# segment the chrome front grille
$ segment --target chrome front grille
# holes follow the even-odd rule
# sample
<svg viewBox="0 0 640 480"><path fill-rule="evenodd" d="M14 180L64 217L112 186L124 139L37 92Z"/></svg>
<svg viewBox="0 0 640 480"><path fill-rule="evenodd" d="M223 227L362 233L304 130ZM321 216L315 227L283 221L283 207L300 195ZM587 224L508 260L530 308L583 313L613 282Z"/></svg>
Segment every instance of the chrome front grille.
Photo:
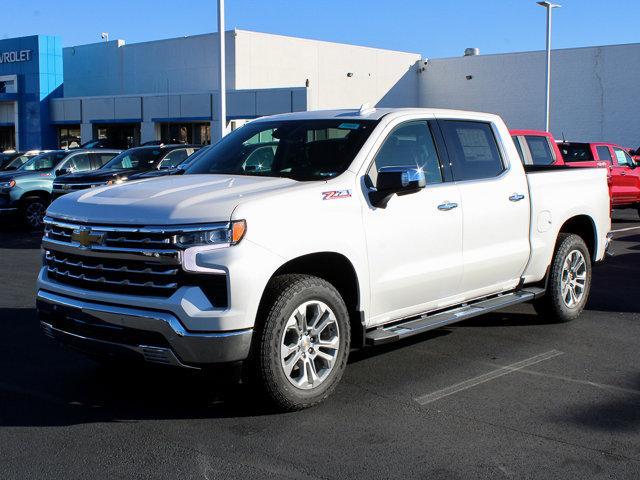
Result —
<svg viewBox="0 0 640 480"><path fill-rule="evenodd" d="M135 295L170 296L179 286L179 268L155 263L136 262L99 258L85 257L52 250L46 250L45 259L48 275L59 282L90 289Z"/></svg>
<svg viewBox="0 0 640 480"><path fill-rule="evenodd" d="M196 274L185 272L181 267L182 251L173 244L175 236L199 227L195 226L157 227L141 227L90 225L69 222L45 217L45 232L42 244L45 251L45 264L49 278L60 283L88 290L109 292L122 294L167 297L183 286L199 286L215 307L224 308L228 306L227 276L223 274Z"/></svg>

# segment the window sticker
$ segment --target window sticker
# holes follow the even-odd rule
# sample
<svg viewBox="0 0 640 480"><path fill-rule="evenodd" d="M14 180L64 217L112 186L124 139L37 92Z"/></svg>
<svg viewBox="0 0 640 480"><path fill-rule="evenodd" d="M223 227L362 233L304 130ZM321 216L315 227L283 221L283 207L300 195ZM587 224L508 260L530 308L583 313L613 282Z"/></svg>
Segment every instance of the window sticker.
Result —
<svg viewBox="0 0 640 480"><path fill-rule="evenodd" d="M360 125L356 123L343 123L338 126L339 129L343 129L356 130L360 127Z"/></svg>

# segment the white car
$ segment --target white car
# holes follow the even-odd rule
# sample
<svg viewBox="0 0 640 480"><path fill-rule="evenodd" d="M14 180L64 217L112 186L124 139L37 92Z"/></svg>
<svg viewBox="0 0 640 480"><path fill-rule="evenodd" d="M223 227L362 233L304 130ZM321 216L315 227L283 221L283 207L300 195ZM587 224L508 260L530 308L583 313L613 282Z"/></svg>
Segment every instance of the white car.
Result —
<svg viewBox="0 0 640 480"><path fill-rule="evenodd" d="M44 265L39 275L37 301L45 333L91 354L122 355L190 369L242 361L254 382L281 409L299 409L321 402L332 392L344 372L350 349L393 341L516 303L531 302L547 320L568 321L580 315L589 294L593 262L602 260L608 245L610 210L605 169L572 169L539 166L527 174L504 123L497 115L436 109L371 109L304 112L261 118L235 130L198 159L185 174L75 192L54 201L48 210L44 240Z"/></svg>

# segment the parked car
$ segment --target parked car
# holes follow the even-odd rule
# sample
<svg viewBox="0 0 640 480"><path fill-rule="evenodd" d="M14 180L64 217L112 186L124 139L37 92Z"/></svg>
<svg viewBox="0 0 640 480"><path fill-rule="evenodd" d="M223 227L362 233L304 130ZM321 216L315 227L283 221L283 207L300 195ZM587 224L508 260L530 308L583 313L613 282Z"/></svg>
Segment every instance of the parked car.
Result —
<svg viewBox="0 0 640 480"><path fill-rule="evenodd" d="M178 165L174 167L165 167L133 174L128 177L128 181L140 180L141 179L161 177L161 176L178 175L184 174L187 168L191 165L206 152L207 152L210 146L206 146L197 150L186 158Z"/></svg>
<svg viewBox="0 0 640 480"><path fill-rule="evenodd" d="M47 152L49 150L30 150L32 151L20 152L15 152L11 154L7 154L7 158L5 159L4 164L0 167L0 171L9 171L16 170L30 159L37 155ZM2 156L0 153L0 164L2 161Z"/></svg>
<svg viewBox="0 0 640 480"><path fill-rule="evenodd" d="M626 150L616 144L606 143L590 143L564 142L559 145L566 164L570 166L583 167L602 167L607 169L610 193L612 208L632 208L637 210L640 216L640 170Z"/></svg>
<svg viewBox="0 0 640 480"><path fill-rule="evenodd" d="M435 109L363 109L359 111L311 111L265 117L246 124L219 141L180 176L96 188L90 196L78 191L55 200L48 209L43 246L43 266L38 278L37 306L45 334L87 352L136 357L154 363L192 369L244 361L249 376L281 410L305 408L326 399L340 381L351 348L388 343L513 304L530 301L545 320L570 321L584 309L591 285L592 263L604 259L611 222L605 169L543 169L526 174L504 122L496 115ZM262 144L276 151L269 166L247 165L246 146Z"/></svg>
<svg viewBox="0 0 640 480"><path fill-rule="evenodd" d="M69 172L91 170L98 168L119 153L118 151L98 150L54 150L33 157L14 171L0 172L0 214L18 215L29 227L36 228L41 227L45 211L50 202L53 182L56 176Z"/></svg>
<svg viewBox="0 0 640 480"><path fill-rule="evenodd" d="M563 157L552 134L544 131L530 130L511 130L511 135L519 155L522 161L525 165L564 165Z"/></svg>
<svg viewBox="0 0 640 480"><path fill-rule="evenodd" d="M127 181L132 174L174 169L190 155L196 151L198 147L194 145L179 145L168 145L137 147L123 151L98 170L86 172L78 172L62 176L56 179L53 186L53 197L57 198L72 191L82 190L103 185L118 184Z"/></svg>

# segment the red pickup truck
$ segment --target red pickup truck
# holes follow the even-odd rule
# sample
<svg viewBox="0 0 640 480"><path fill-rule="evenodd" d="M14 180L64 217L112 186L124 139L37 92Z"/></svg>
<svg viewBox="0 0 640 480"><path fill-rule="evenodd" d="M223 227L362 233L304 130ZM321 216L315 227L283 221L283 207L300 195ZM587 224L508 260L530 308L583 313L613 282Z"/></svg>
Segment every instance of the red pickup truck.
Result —
<svg viewBox="0 0 640 480"><path fill-rule="evenodd" d="M636 208L640 216L640 169L626 150L618 145L607 143L591 143L563 142L558 145L566 165L580 167L605 167L609 169L608 179L611 199L613 208Z"/></svg>
<svg viewBox="0 0 640 480"><path fill-rule="evenodd" d="M510 132L521 159L525 165L564 165L563 158L554 138L550 133L544 131L530 130L511 130Z"/></svg>

